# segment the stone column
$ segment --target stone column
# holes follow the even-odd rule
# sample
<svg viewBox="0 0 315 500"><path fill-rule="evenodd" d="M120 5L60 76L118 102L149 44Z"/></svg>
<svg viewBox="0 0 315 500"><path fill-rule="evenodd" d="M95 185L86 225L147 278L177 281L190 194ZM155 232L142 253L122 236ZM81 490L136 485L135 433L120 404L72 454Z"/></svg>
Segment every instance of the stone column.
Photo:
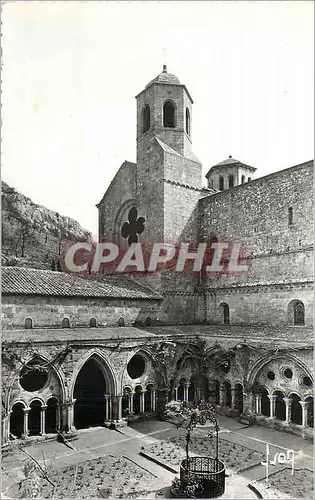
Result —
<svg viewBox="0 0 315 500"><path fill-rule="evenodd" d="M129 412L132 413L133 413L133 400L134 392L131 392L129 395Z"/></svg>
<svg viewBox="0 0 315 500"><path fill-rule="evenodd" d="M156 390L154 389L152 389L151 394L151 411L154 412L156 411Z"/></svg>
<svg viewBox="0 0 315 500"><path fill-rule="evenodd" d="M76 399L75 399L70 402L69 401L68 410L68 422L69 431L74 429L74 405L76 401Z"/></svg>
<svg viewBox="0 0 315 500"><path fill-rule="evenodd" d="M29 435L28 424L28 418L30 410L30 408L26 408L25 410L24 408L24 420L23 425L24 423L23 431L24 437L27 437Z"/></svg>
<svg viewBox="0 0 315 500"><path fill-rule="evenodd" d="M108 421L109 419L109 398L110 396L106 394L105 395L105 421Z"/></svg>
<svg viewBox="0 0 315 500"><path fill-rule="evenodd" d="M283 398L284 403L285 401L286 413L285 424L287 424L288 425L291 421L291 406L292 402L290 398Z"/></svg>
<svg viewBox="0 0 315 500"><path fill-rule="evenodd" d="M112 397L114 396L110 395L109 394L108 403L108 420L111 421L113 417L113 412Z"/></svg>
<svg viewBox="0 0 315 500"><path fill-rule="evenodd" d="M174 391L175 389L175 401L178 401L178 387L175 387Z"/></svg>
<svg viewBox="0 0 315 500"><path fill-rule="evenodd" d="M56 430L59 431L61 430L61 405L59 404L57 404L56 409Z"/></svg>
<svg viewBox="0 0 315 500"><path fill-rule="evenodd" d="M184 386L184 401L187 402L188 402L188 390L190 385L189 383L185 383Z"/></svg>
<svg viewBox="0 0 315 500"><path fill-rule="evenodd" d="M220 406L224 406L225 402L225 388L224 384L220 384L219 390L220 394L220 397L219 402Z"/></svg>
<svg viewBox="0 0 315 500"><path fill-rule="evenodd" d="M120 420L122 419L122 395L118 395L116 396L117 412L117 419Z"/></svg>
<svg viewBox="0 0 315 500"><path fill-rule="evenodd" d="M275 406L276 396L272 395L273 396L268 395L268 396L270 403L270 418L275 418Z"/></svg>
<svg viewBox="0 0 315 500"><path fill-rule="evenodd" d="M307 427L307 408L308 402L304 401L300 401L300 404L302 408L302 427L305 428Z"/></svg>
<svg viewBox="0 0 315 500"><path fill-rule="evenodd" d="M255 397L255 410L257 415L260 415L261 413L261 398L262 398L261 394L256 394Z"/></svg>
<svg viewBox="0 0 315 500"><path fill-rule="evenodd" d="M235 388L231 388L231 409L234 410L235 410Z"/></svg>
<svg viewBox="0 0 315 500"><path fill-rule="evenodd" d="M9 441L10 437L10 416L12 412L12 410L10 410L6 416L3 416L2 421L2 425L1 442L2 446L6 444Z"/></svg>
<svg viewBox="0 0 315 500"><path fill-rule="evenodd" d="M47 407L48 406L45 405L41 406L40 424L40 434L42 435L46 433L45 424L46 409Z"/></svg>
<svg viewBox="0 0 315 500"><path fill-rule="evenodd" d="M144 413L145 411L145 392L143 389L140 393L140 413Z"/></svg>

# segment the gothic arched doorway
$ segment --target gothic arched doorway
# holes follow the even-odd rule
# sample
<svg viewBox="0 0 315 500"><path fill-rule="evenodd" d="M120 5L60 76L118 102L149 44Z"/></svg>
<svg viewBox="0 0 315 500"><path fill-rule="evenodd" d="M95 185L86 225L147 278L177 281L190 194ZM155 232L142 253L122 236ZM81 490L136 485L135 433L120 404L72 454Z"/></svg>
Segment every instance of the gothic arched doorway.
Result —
<svg viewBox="0 0 315 500"><path fill-rule="evenodd" d="M103 425L106 417L105 412L105 396L107 387L103 370L99 362L92 358L90 358L82 367L77 377L74 388L74 399L76 400L74 410L74 424L77 429L85 428L93 426Z"/></svg>

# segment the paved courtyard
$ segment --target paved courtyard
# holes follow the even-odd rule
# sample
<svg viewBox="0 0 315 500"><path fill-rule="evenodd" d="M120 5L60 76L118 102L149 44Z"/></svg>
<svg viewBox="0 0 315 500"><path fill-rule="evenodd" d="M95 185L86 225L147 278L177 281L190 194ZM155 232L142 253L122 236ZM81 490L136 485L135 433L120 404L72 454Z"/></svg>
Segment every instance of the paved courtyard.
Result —
<svg viewBox="0 0 315 500"><path fill-rule="evenodd" d="M12 498L23 498L28 488L38 490L39 498L155 498L159 491L164 491L178 474L180 461L185 455L185 437L182 429L178 429L170 423L158 421L146 421L114 431L99 427L80 431L78 439L70 443L74 449L56 441L33 444L24 448L25 452L17 451L10 455L2 457L2 491L5 496ZM256 498L255 488L260 491L264 498L313 498L312 487L313 447L312 443L295 436L257 426L245 427L235 420L219 416L220 431L219 436L219 458L225 462L227 474L225 495L221 499ZM293 449L295 453L295 470L292 478L290 464L270 466L268 484L265 479L266 468L260 462L265 459L266 443L269 443L271 459L275 453ZM191 455L214 455L214 438L209 438L207 429L198 429L194 431L190 449ZM33 462L30 456L37 460L46 472L50 482L43 478L35 480L30 473L29 479L25 482L25 466Z"/></svg>

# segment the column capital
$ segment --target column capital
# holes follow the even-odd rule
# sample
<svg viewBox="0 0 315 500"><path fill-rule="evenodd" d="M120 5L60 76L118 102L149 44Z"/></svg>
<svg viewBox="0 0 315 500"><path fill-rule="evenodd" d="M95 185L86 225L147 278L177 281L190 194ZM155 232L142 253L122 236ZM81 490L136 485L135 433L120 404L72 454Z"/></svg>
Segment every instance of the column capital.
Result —
<svg viewBox="0 0 315 500"><path fill-rule="evenodd" d="M277 397L277 395L268 395L269 400L272 401L276 401Z"/></svg>
<svg viewBox="0 0 315 500"><path fill-rule="evenodd" d="M286 405L291 406L292 402L293 401L289 398L283 398L283 402L284 401Z"/></svg>
<svg viewBox="0 0 315 500"><path fill-rule="evenodd" d="M41 411L45 411L46 410L48 405L42 405L41 407Z"/></svg>
<svg viewBox="0 0 315 500"><path fill-rule="evenodd" d="M29 413L31 409L32 408L27 407L29 408L23 408L24 413Z"/></svg>
<svg viewBox="0 0 315 500"><path fill-rule="evenodd" d="M309 404L309 402L307 401L299 401L299 402L302 407L303 408Z"/></svg>

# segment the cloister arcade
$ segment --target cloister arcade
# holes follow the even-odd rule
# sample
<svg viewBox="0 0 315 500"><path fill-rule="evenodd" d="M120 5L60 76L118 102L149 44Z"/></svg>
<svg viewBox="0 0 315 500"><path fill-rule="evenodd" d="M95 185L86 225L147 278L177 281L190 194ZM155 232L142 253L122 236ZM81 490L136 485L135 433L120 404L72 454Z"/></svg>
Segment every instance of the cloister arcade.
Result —
<svg viewBox="0 0 315 500"><path fill-rule="evenodd" d="M114 370L106 356L95 351L87 353L75 363L71 378L65 383L57 370L50 365L45 372L45 360L34 359L29 362L26 374L21 370L20 375L15 379L10 393L12 402L9 406L9 417L3 431L4 440L37 436L47 436L62 432L69 432L93 426L112 425L119 425L128 419L143 415L154 416L158 409L160 389L149 352L139 350L129 354L121 368ZM215 364L206 371L202 370L197 357L190 354L177 362L175 376L171 381L168 390L168 399L183 401L196 405L203 399L215 405L218 412L233 417L237 417L249 411L259 424L271 426L275 425L297 430L300 434L313 428L313 380L310 372L303 363L292 357L266 357L258 359L248 374L246 385L238 378L239 372L234 360L224 363L223 370L218 370Z"/></svg>

